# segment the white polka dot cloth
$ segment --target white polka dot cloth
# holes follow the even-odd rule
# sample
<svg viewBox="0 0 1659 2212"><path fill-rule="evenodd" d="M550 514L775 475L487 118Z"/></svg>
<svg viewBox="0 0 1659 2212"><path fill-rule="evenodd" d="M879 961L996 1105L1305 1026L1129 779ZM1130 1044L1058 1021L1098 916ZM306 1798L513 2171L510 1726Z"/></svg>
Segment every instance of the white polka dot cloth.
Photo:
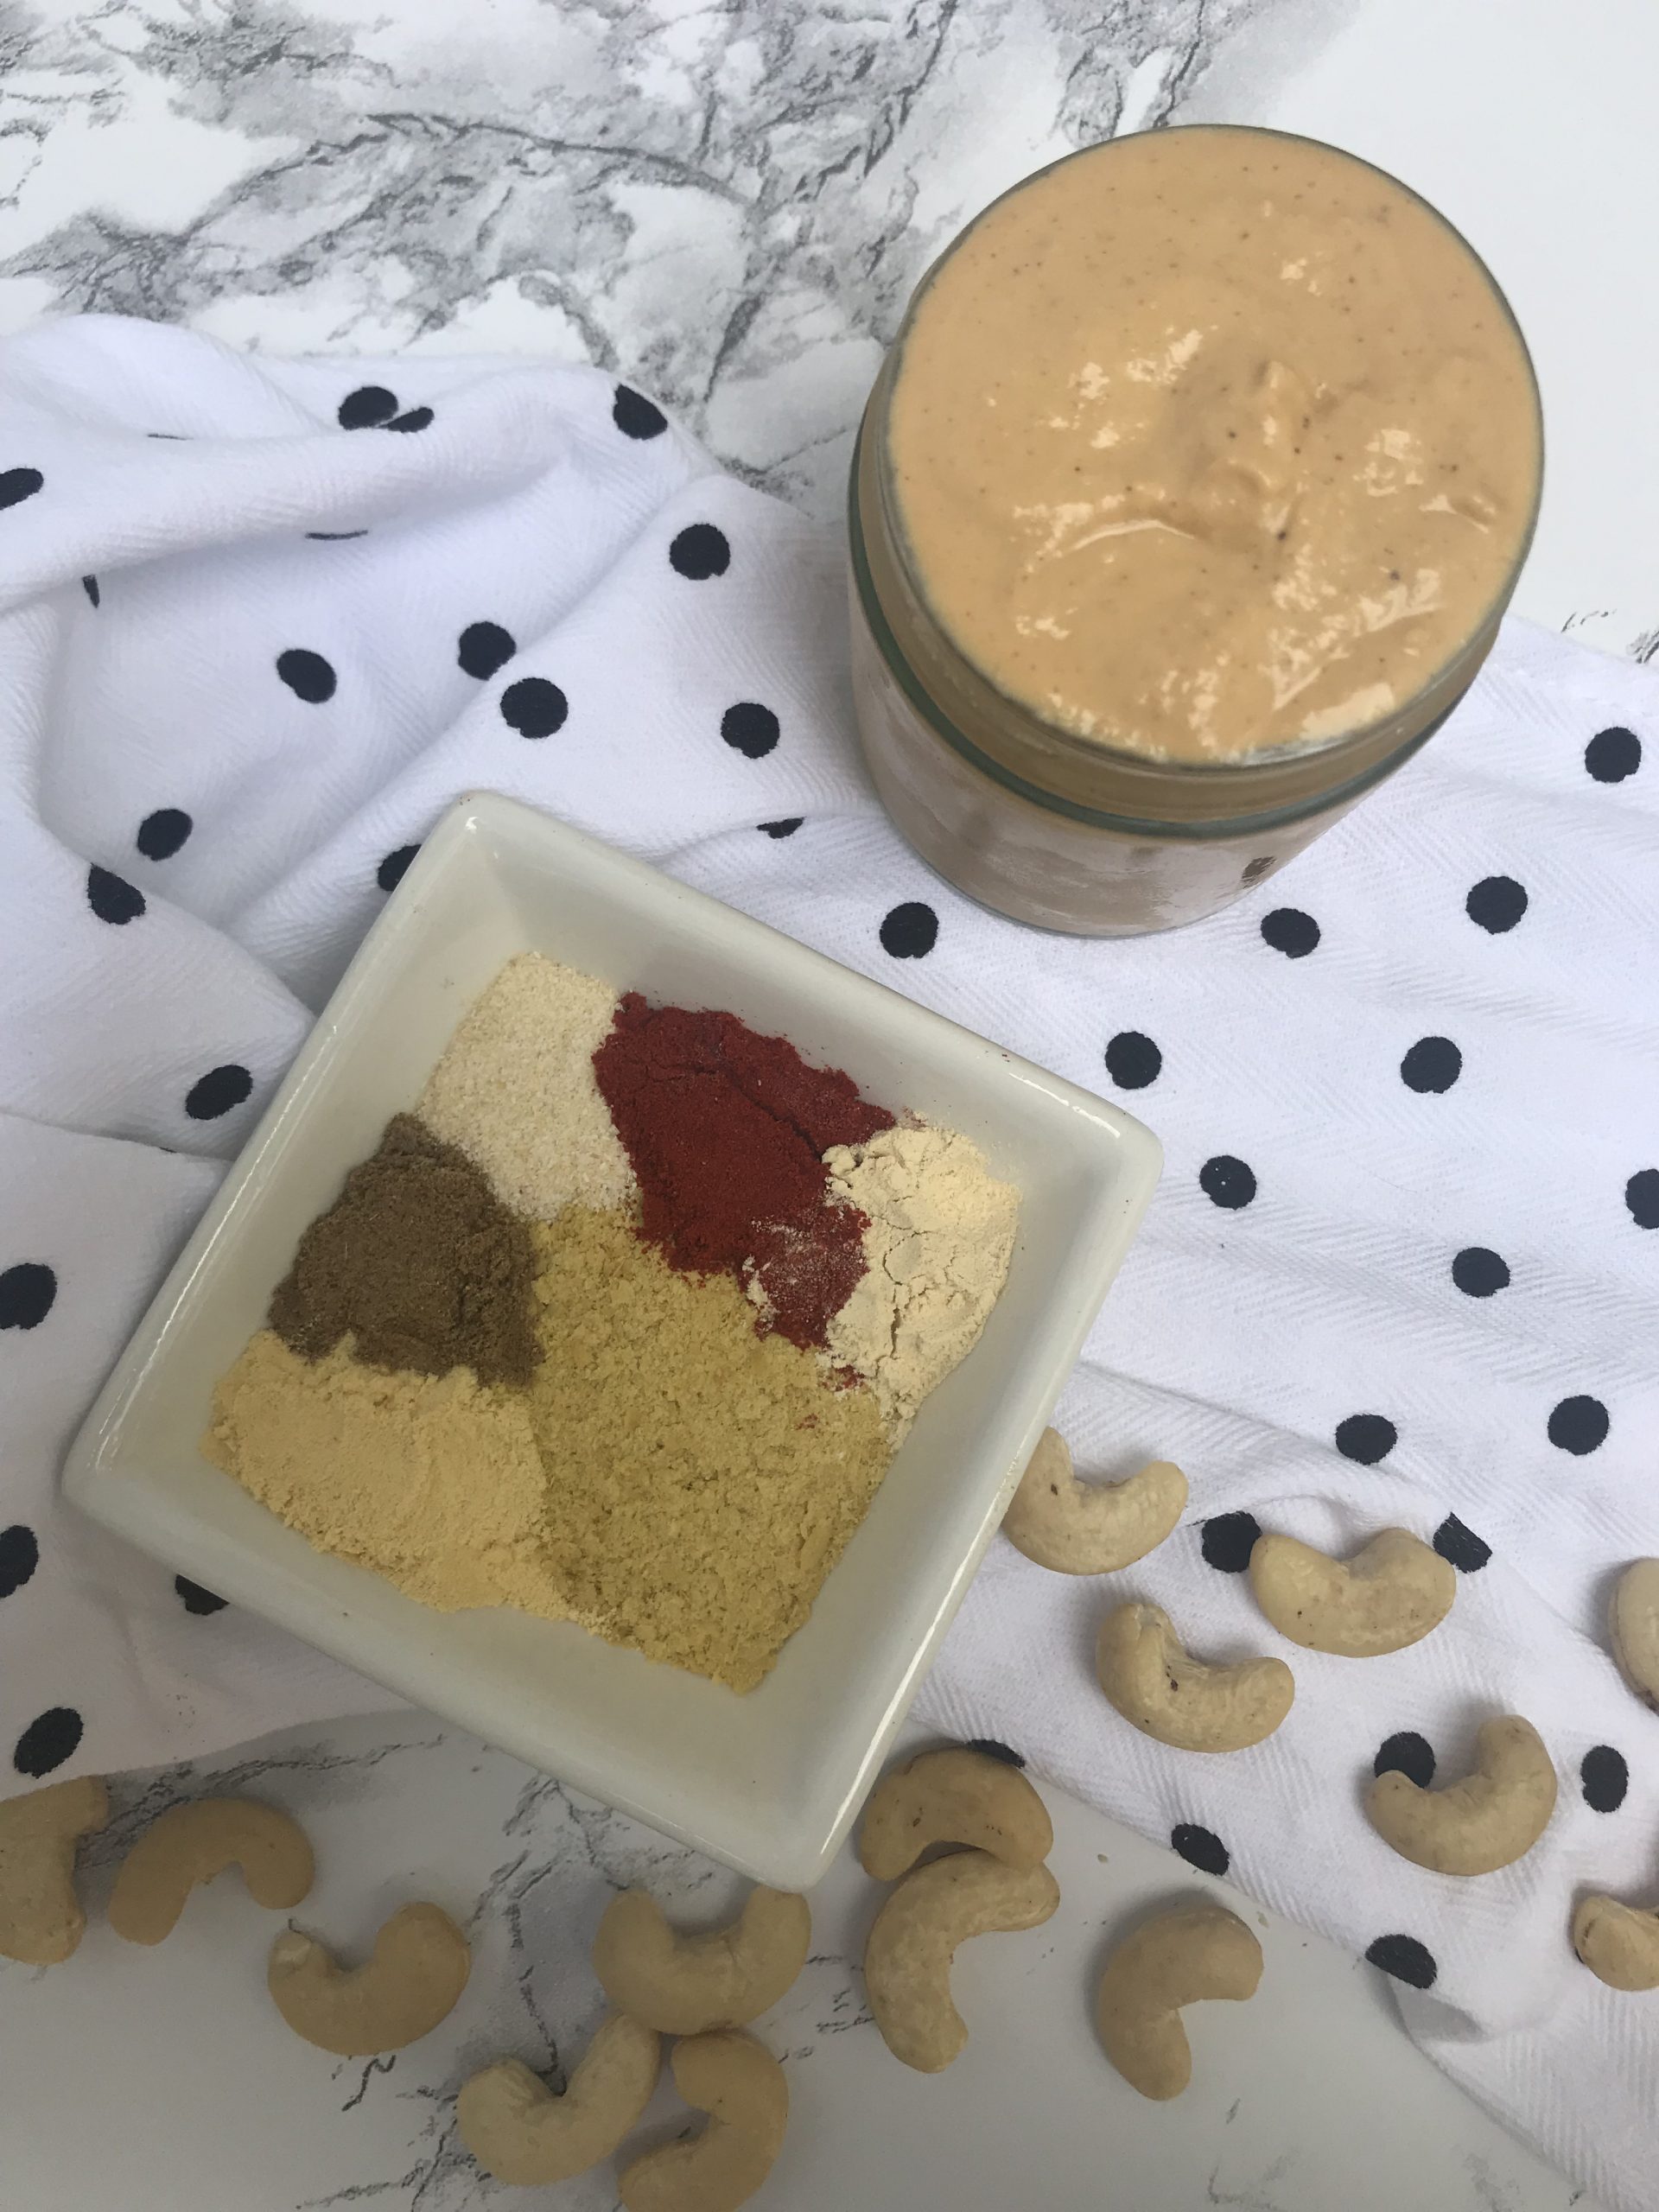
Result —
<svg viewBox="0 0 1659 2212"><path fill-rule="evenodd" d="M847 700L840 551L830 535L713 470L647 400L593 372L432 359L378 365L251 360L179 330L94 319L59 323L0 346L0 1789L201 1752L286 1721L385 1702L378 1693L83 1526L54 1502L54 1467L98 1382L408 857L454 795L490 785L575 822L1140 1112L1165 1141L1166 1179L1058 1416L1086 1474L1174 1457L1192 1484L1187 1522L1154 1557L1108 1583L1051 1575L996 1543L924 1694L923 1711L955 1734L1002 1739L1049 1775L1391 1973L1412 2031L1458 2078L1611 2204L1649 2211L1659 2155L1659 1999L1611 1993L1573 1960L1567 1929L1580 1891L1659 1896L1659 1727L1607 1658L1602 1621L1615 1570L1659 1547L1659 692L1656 677L1512 624L1471 696L1425 753L1290 869L1209 924L1118 944L1038 937L982 912L931 876L889 829L858 767ZM1262 1619L1241 1572L1258 1524L1342 1550L1392 1523L1433 1541L1460 1577L1450 1621L1417 1649L1366 1662L1293 1650ZM1537 1725L1560 1772L1559 1809L1539 1847L1507 1872L1465 1881L1424 1873L1385 1847L1360 1809L1374 1762L1455 1777L1481 1719L1512 1711ZM1094 1628L1126 1596L1160 1602L1206 1656L1279 1651L1298 1680L1289 1720L1257 1750L1216 1758L1161 1750L1118 1719L1092 1679Z"/></svg>

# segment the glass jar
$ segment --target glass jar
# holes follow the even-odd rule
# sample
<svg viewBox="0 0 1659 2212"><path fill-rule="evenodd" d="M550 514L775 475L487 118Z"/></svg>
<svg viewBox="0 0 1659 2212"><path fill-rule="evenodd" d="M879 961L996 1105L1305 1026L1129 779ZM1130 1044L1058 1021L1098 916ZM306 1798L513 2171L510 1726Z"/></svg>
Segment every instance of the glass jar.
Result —
<svg viewBox="0 0 1659 2212"><path fill-rule="evenodd" d="M971 225L922 278L868 399L854 454L849 502L852 669L856 713L866 758L881 800L900 832L931 868L972 898L1024 924L1082 935L1125 936L1177 926L1218 911L1290 860L1427 741L1467 690L1490 651L1531 539L1541 482L1541 457L1514 560L1475 628L1414 695L1382 719L1338 734L1213 760L1165 760L1122 749L1052 724L991 683L932 614L909 554L897 507L887 447L890 400L920 302L938 271L974 232ZM1494 283L1491 289L1527 359L1507 303ZM1093 147L1067 162L1110 151Z"/></svg>

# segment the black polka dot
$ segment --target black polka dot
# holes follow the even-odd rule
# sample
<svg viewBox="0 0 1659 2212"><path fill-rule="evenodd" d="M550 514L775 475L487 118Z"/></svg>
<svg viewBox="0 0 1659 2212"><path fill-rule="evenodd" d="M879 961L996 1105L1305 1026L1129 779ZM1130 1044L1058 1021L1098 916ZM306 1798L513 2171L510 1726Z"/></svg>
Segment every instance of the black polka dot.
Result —
<svg viewBox="0 0 1659 2212"><path fill-rule="evenodd" d="M87 575L81 577L82 588L92 607L96 609L100 606L100 591L96 575Z"/></svg>
<svg viewBox="0 0 1659 2212"><path fill-rule="evenodd" d="M295 648L284 651L276 658L276 671L283 682L307 703L322 703L334 695L338 682L332 664L320 654L307 649Z"/></svg>
<svg viewBox="0 0 1659 2212"><path fill-rule="evenodd" d="M1154 1082L1161 1072L1162 1058L1160 1049L1152 1039L1139 1032L1121 1032L1113 1036L1107 1044L1104 1057L1107 1071L1116 1084L1128 1090L1144 1088Z"/></svg>
<svg viewBox="0 0 1659 2212"><path fill-rule="evenodd" d="M1172 1829L1170 1840L1172 1849L1198 1870L1219 1878L1227 1875L1230 1862L1229 1851L1219 1837L1205 1827L1182 1821Z"/></svg>
<svg viewBox="0 0 1659 2212"><path fill-rule="evenodd" d="M1510 1270L1500 1255L1486 1248L1471 1247L1460 1249L1452 1259L1452 1274L1455 1286L1464 1294L1472 1298L1488 1298L1510 1285Z"/></svg>
<svg viewBox="0 0 1659 2212"><path fill-rule="evenodd" d="M41 472L34 467L20 467L0 471L0 509L10 508L38 493L43 487L44 480Z"/></svg>
<svg viewBox="0 0 1659 2212"><path fill-rule="evenodd" d="M1395 1979L1420 1990L1432 1989L1438 1977L1438 1966L1427 1948L1416 1939L1401 1933L1381 1936L1368 1948L1364 1956L1369 1962Z"/></svg>
<svg viewBox="0 0 1659 2212"><path fill-rule="evenodd" d="M721 719L721 734L727 745L750 760L760 760L771 753L779 741L780 728L777 714L763 704L753 702L738 702L726 709Z"/></svg>
<svg viewBox="0 0 1659 2212"><path fill-rule="evenodd" d="M1268 945L1293 959L1304 957L1318 948L1322 932L1316 920L1303 911L1287 907L1276 908L1262 918L1259 931Z"/></svg>
<svg viewBox="0 0 1659 2212"><path fill-rule="evenodd" d="M488 620L472 623L462 631L458 640L457 660L464 673L484 681L493 676L518 651L513 636L500 625Z"/></svg>
<svg viewBox="0 0 1659 2212"><path fill-rule="evenodd" d="M1398 1441L1396 1426L1381 1414L1359 1414L1344 1418L1337 1427L1334 1439L1337 1449L1344 1456L1361 1465L1374 1465L1386 1457Z"/></svg>
<svg viewBox="0 0 1659 2212"><path fill-rule="evenodd" d="M429 426L434 419L434 410L429 406L422 406L397 416L385 426L390 430L403 433L419 432Z"/></svg>
<svg viewBox="0 0 1659 2212"><path fill-rule="evenodd" d="M190 1614L200 1616L210 1616L226 1608L227 1601L181 1574L175 1577L175 1592Z"/></svg>
<svg viewBox="0 0 1659 2212"><path fill-rule="evenodd" d="M1417 1093L1445 1093L1459 1079L1462 1066L1461 1050L1447 1038L1433 1036L1421 1039L1411 1046L1400 1064L1400 1074L1407 1087Z"/></svg>
<svg viewBox="0 0 1659 2212"><path fill-rule="evenodd" d="M1249 1205L1256 1196L1257 1187L1255 1175L1245 1162L1231 1155L1216 1155L1206 1161L1199 1172L1200 1188L1214 1205L1227 1210L1238 1210Z"/></svg>
<svg viewBox="0 0 1659 2212"><path fill-rule="evenodd" d="M1641 766L1643 747L1639 740L1631 730L1620 727L1611 727L1597 733L1586 746L1584 757L1585 767L1592 778L1603 784L1619 783L1635 773Z"/></svg>
<svg viewBox="0 0 1659 2212"><path fill-rule="evenodd" d="M1473 1573L1484 1569L1492 1556L1491 1546L1471 1531L1455 1514L1448 1515L1435 1531L1432 1548L1461 1573Z"/></svg>
<svg viewBox="0 0 1659 2212"><path fill-rule="evenodd" d="M1555 1446L1576 1456L1583 1456L1596 1451L1606 1439L1611 1423L1605 1406L1599 1401L1589 1395L1574 1395L1560 1401L1551 1411L1548 1423L1548 1439Z"/></svg>
<svg viewBox="0 0 1659 2212"><path fill-rule="evenodd" d="M418 844L411 843L395 849L383 857L377 870L377 882L382 891L389 893L395 889L420 849Z"/></svg>
<svg viewBox="0 0 1659 2212"><path fill-rule="evenodd" d="M700 523L683 527L672 539L669 550L670 563L680 575L698 582L723 574L730 563L730 547L724 532L710 524Z"/></svg>
<svg viewBox="0 0 1659 2212"><path fill-rule="evenodd" d="M0 1599L10 1596L30 1580L39 1562L39 1545L34 1531L23 1524L15 1524L0 1532Z"/></svg>
<svg viewBox="0 0 1659 2212"><path fill-rule="evenodd" d="M1273 872L1277 864L1275 857L1272 855L1263 855L1253 859L1246 863L1242 872L1242 882L1248 887L1263 880Z"/></svg>
<svg viewBox="0 0 1659 2212"><path fill-rule="evenodd" d="M1243 1573L1248 1568L1252 1550L1262 1534L1261 1525L1250 1512L1241 1510L1208 1518L1201 1526L1201 1548L1204 1560L1212 1567L1226 1573Z"/></svg>
<svg viewBox="0 0 1659 2212"><path fill-rule="evenodd" d="M1025 1758L1009 1745L998 1739L977 1738L969 1740L963 1747L1023 1770L1027 1763Z"/></svg>
<svg viewBox="0 0 1659 2212"><path fill-rule="evenodd" d="M151 861L162 861L174 855L189 838L194 827L191 815L177 808L162 808L148 815L141 823L135 840L138 852Z"/></svg>
<svg viewBox="0 0 1659 2212"><path fill-rule="evenodd" d="M499 702L499 711L508 725L525 739L542 740L560 730L568 715L568 701L561 688L546 678L532 677L518 679L505 689Z"/></svg>
<svg viewBox="0 0 1659 2212"><path fill-rule="evenodd" d="M0 1330L29 1331L38 1326L48 1315L57 1297L58 1281L54 1269L38 1262L22 1262L0 1270Z"/></svg>
<svg viewBox="0 0 1659 2212"><path fill-rule="evenodd" d="M612 419L616 428L630 438L641 441L652 439L664 433L668 426L667 418L656 405L632 387L619 383L615 389L612 410Z"/></svg>
<svg viewBox="0 0 1659 2212"><path fill-rule="evenodd" d="M194 1120L205 1121L219 1118L242 1104L251 1096L254 1084L249 1069L238 1064L224 1064L208 1071L192 1086L185 1099L185 1111Z"/></svg>
<svg viewBox="0 0 1659 2212"><path fill-rule="evenodd" d="M804 817L785 817L757 825L760 831L775 840L784 839L792 836L803 824Z"/></svg>
<svg viewBox="0 0 1659 2212"><path fill-rule="evenodd" d="M1390 1735L1379 1748L1373 1761L1373 1772L1377 1777L1392 1771L1401 1772L1419 1787L1427 1789L1436 1770L1436 1756L1429 1742L1418 1732L1408 1731Z"/></svg>
<svg viewBox="0 0 1659 2212"><path fill-rule="evenodd" d="M906 959L924 957L933 949L938 933L938 918L933 907L921 901L905 901L887 912L878 931L882 947L892 957Z"/></svg>
<svg viewBox="0 0 1659 2212"><path fill-rule="evenodd" d="M1643 1229L1659 1229L1659 1169L1648 1168L1631 1175L1625 1186L1624 1198L1626 1205L1637 1225Z"/></svg>
<svg viewBox="0 0 1659 2212"><path fill-rule="evenodd" d="M397 411L398 404L394 392L377 385L368 385L354 389L341 401L337 410L337 420L342 428L348 429L378 426L385 423Z"/></svg>
<svg viewBox="0 0 1659 2212"><path fill-rule="evenodd" d="M48 1775L73 1755L81 1739L84 1726L80 1715L71 1707L56 1707L41 1713L19 1737L13 1753L14 1768L22 1775L37 1778Z"/></svg>
<svg viewBox="0 0 1659 2212"><path fill-rule="evenodd" d="M1506 876L1491 876L1476 884L1466 895L1465 911L1470 919L1491 934L1503 934L1512 930L1526 912L1529 902L1527 891L1517 880Z"/></svg>
<svg viewBox="0 0 1659 2212"><path fill-rule="evenodd" d="M124 879L94 864L89 868L86 887L87 900L95 916L106 924L124 925L145 914L146 901L143 894Z"/></svg>
<svg viewBox="0 0 1659 2212"><path fill-rule="evenodd" d="M1580 1783L1585 1802L1594 1811L1606 1815L1617 1811L1624 1802L1629 1788L1629 1769L1624 1757L1612 1746L1599 1744L1587 1751L1580 1764Z"/></svg>

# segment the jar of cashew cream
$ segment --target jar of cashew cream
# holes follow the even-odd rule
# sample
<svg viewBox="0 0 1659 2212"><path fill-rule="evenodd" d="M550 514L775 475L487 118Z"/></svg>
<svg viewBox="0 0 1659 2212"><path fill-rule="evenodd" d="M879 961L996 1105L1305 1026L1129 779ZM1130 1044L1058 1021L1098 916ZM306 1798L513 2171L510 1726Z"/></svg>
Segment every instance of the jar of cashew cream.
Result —
<svg viewBox="0 0 1659 2212"><path fill-rule="evenodd" d="M1447 221L1392 177L1331 146L1265 130L1199 125L1129 137L1076 153L1016 187L975 220L923 278L868 401L855 457L849 512L855 690L865 753L885 805L919 855L963 891L1024 923L1083 934L1132 934L1177 925L1217 911L1293 856L1428 740L1479 671L1527 552L1540 499L1542 442L1538 393L1524 340L1490 272Z"/></svg>

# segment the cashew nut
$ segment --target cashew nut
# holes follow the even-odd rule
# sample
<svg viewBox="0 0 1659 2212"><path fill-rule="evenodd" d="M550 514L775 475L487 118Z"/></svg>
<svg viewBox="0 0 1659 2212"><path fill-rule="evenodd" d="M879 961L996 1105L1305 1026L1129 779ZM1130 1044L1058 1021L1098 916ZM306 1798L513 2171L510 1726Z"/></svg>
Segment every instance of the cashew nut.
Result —
<svg viewBox="0 0 1659 2212"><path fill-rule="evenodd" d="M1555 1806L1558 1777L1538 1732L1522 1717L1508 1715L1487 1722L1478 1731L1476 1768L1465 1780L1441 1789L1424 1789L1399 1770L1387 1771L1372 1782L1366 1803L1372 1825L1395 1852L1414 1863L1442 1874L1472 1877L1497 1871L1521 1859L1541 1837Z"/></svg>
<svg viewBox="0 0 1659 2212"><path fill-rule="evenodd" d="M1572 1940L1578 1956L1602 1982L1617 1990L1644 1993L1659 1987L1659 1906L1635 1909L1599 1894L1584 1897L1574 1913Z"/></svg>
<svg viewBox="0 0 1659 2212"><path fill-rule="evenodd" d="M1046 1808L1034 1788L1018 1767L967 1747L951 1747L923 1754L883 1777L870 1798L861 1834L858 1856L865 1871L877 1880L893 1880L906 1872L925 1850L938 1842L978 1847L1015 1869L1026 1871L1043 1862L1053 1844L1052 1826Z"/></svg>
<svg viewBox="0 0 1659 2212"><path fill-rule="evenodd" d="M562 2095L556 2095L526 2066L514 2058L499 2061L472 2076L459 2091L457 2118L462 2139L481 2168L504 2183L525 2185L554 2183L575 2177L614 2152L650 2101L659 2071L660 2045L657 2032L619 2012L603 2021Z"/></svg>
<svg viewBox="0 0 1659 2212"><path fill-rule="evenodd" d="M301 2037L321 2049L343 2056L369 2056L402 2049L436 2028L457 2002L469 1977L470 1953L467 1939L449 1916L434 1904L415 1903L397 1910L379 1929L369 1960L353 1970L343 1970L322 1944L292 1929L276 1936L270 1955L267 1978L270 1993L288 2025Z"/></svg>
<svg viewBox="0 0 1659 2212"><path fill-rule="evenodd" d="M1636 1560L1624 1572L1617 1586L1611 1606L1611 1637L1616 1659L1631 1686L1646 1702L1659 1711L1659 1558Z"/></svg>
<svg viewBox="0 0 1659 2212"><path fill-rule="evenodd" d="M1457 1594L1456 1568L1421 1540L1401 1529L1384 1529L1347 1560L1335 1559L1286 1535L1268 1532L1258 1538L1250 1553L1249 1572L1256 1600L1269 1622L1286 1637L1307 1649L1338 1656L1368 1657L1397 1651L1421 1641L1446 1617Z"/></svg>
<svg viewBox="0 0 1659 2212"><path fill-rule="evenodd" d="M118 1873L109 1906L109 1920L118 1936L149 1946L161 1942L174 1929L194 1885L211 1880L233 1863L240 1868L248 1891L257 1904L271 1910L288 1910L302 1901L312 1884L315 1866L311 1847L302 1830L289 1816L272 1807L248 1799L222 1798L176 1805L158 1817L133 1846Z"/></svg>
<svg viewBox="0 0 1659 2212"><path fill-rule="evenodd" d="M615 2007L662 2033L688 2037L740 2025L762 2014L785 1993L804 1965L810 1937L810 1909L801 1895L759 1887L751 1893L734 1923L702 1935L682 1936L671 1927L654 1899L643 1891L626 1891L612 1900L600 1923L593 1953L594 1971Z"/></svg>
<svg viewBox="0 0 1659 2212"><path fill-rule="evenodd" d="M86 1922L73 1886L73 1868L79 1837L103 1827L108 1817L108 1794L103 1780L89 1777L41 1789L0 1804L0 1955L35 1965L51 1965L69 1958L79 1942Z"/></svg>
<svg viewBox="0 0 1659 2212"><path fill-rule="evenodd" d="M1207 1904L1169 1910L1139 1928L1115 1948L1103 1974L1096 2001L1097 2028L1110 2063L1129 2084L1147 2099L1165 2101L1180 2094L1191 2082L1192 2056L1180 2009L1203 1999L1249 1999L1258 1987L1263 1957L1258 1938L1235 1914L1218 1904Z"/></svg>
<svg viewBox="0 0 1659 2212"><path fill-rule="evenodd" d="M1155 1605L1131 1604L1118 1607L1101 1625L1096 1645L1097 1672L1107 1697L1123 1717L1153 1738L1173 1747L1205 1752L1223 1752L1250 1747L1270 1735L1284 1721L1294 1697L1294 1681L1288 1666L1275 1657L1261 1657L1230 1665L1211 1666L1189 1656L1178 1639L1166 1613Z"/></svg>
<svg viewBox="0 0 1659 2212"><path fill-rule="evenodd" d="M1045 1429L1001 1524L1013 1544L1036 1564L1065 1573L1094 1574L1116 1571L1143 1557L1167 1537L1179 1520L1188 1495L1185 1476L1172 1462L1151 1461L1128 1479L1114 1484L1082 1483L1075 1477L1070 1449L1055 1428Z"/></svg>
<svg viewBox="0 0 1659 2212"><path fill-rule="evenodd" d="M963 1941L987 1932L1015 1932L1039 1926L1052 1916L1060 1901L1058 1883L1045 1865L1019 1871L976 1849L938 1859L909 1873L888 1896L870 1929L865 1948L864 1972L870 2009L888 2049L903 2063L925 2074L941 2072L961 2052L969 2031L951 1999L950 1974L954 1954Z"/></svg>
<svg viewBox="0 0 1659 2212"><path fill-rule="evenodd" d="M708 2126L692 2139L671 2143L632 2160L620 2173L617 2191L625 2212L734 2212L762 2186L781 2148L788 2117L788 2087L781 2065L762 2045L745 2033L717 2031L677 2043L671 2062L675 2085L685 2103L710 2115Z"/></svg>

